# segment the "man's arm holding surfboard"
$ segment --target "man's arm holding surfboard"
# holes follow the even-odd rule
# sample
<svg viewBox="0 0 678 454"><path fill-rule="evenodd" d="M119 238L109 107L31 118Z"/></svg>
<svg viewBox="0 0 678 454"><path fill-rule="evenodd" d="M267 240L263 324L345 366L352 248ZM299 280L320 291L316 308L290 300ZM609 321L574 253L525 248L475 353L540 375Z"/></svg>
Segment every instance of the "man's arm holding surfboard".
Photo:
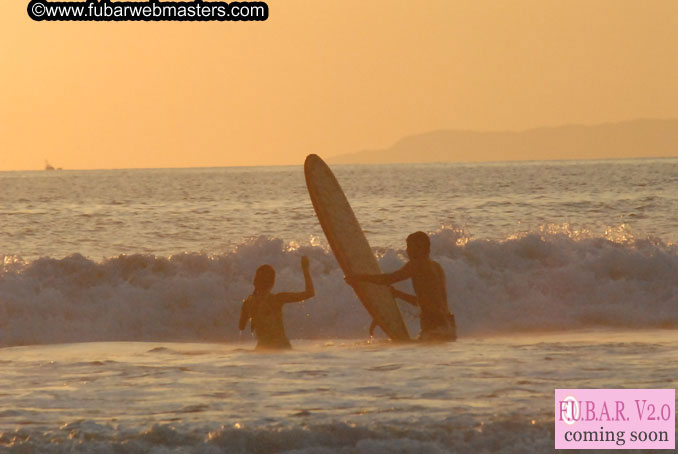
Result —
<svg viewBox="0 0 678 454"><path fill-rule="evenodd" d="M411 295L391 287L390 284L404 280L411 277L410 264L409 262L397 271L391 273L375 274L357 274L346 276L345 281L352 286L359 282L368 282L380 285L388 285L394 298L399 298L411 304L418 306L418 299L415 295ZM374 331L378 324L376 320L373 320L369 330L370 337L374 335Z"/></svg>
<svg viewBox="0 0 678 454"><path fill-rule="evenodd" d="M357 274L349 276L346 276L345 280L349 285L353 285L358 282L368 282L380 285L389 285L407 279L411 277L411 266L409 262L397 271L390 273L376 274L372 275L368 274ZM391 292L394 297L399 298L413 305L418 305L418 299L415 295L411 295L391 287L390 288Z"/></svg>
<svg viewBox="0 0 678 454"><path fill-rule="evenodd" d="M368 282L380 285L388 285L407 279L411 277L411 266L409 262L397 271L391 273L375 274L355 274L346 276L345 279L348 284L352 286L359 282Z"/></svg>
<svg viewBox="0 0 678 454"><path fill-rule="evenodd" d="M391 292L393 296L413 305L418 306L419 304L417 296L406 293L399 290L393 287L391 287Z"/></svg>

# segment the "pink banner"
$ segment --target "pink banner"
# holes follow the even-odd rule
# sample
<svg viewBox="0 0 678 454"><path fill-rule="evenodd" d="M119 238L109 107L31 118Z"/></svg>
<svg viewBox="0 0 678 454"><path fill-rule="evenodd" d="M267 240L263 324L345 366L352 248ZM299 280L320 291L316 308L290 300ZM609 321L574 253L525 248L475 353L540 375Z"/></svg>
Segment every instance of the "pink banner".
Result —
<svg viewBox="0 0 678 454"><path fill-rule="evenodd" d="M675 389L555 389L555 449L675 449Z"/></svg>

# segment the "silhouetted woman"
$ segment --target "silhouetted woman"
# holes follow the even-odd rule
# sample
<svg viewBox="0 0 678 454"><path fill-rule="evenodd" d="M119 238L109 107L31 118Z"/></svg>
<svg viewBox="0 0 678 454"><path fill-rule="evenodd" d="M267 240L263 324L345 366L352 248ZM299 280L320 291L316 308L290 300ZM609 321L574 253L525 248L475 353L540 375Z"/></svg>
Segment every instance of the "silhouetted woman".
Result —
<svg viewBox="0 0 678 454"><path fill-rule="evenodd" d="M290 349L291 345L285 333L282 315L283 304L303 301L314 296L314 289L309 269L309 258L304 255L301 259L301 265L305 280L305 290L301 292L285 292L275 294L271 292L275 282L275 271L271 265L262 265L257 270L253 281L254 287L254 292L243 301L239 324L239 329L243 331L251 318L251 327L257 337L257 349Z"/></svg>

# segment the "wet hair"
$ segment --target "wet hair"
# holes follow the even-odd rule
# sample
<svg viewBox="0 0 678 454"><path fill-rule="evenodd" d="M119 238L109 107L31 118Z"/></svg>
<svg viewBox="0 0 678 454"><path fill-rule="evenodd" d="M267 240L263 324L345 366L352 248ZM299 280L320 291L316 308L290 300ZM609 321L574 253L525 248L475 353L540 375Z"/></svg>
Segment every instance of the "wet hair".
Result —
<svg viewBox="0 0 678 454"><path fill-rule="evenodd" d="M420 253L416 255L430 255L430 240L427 234L421 231L417 231L409 235L406 240L408 246L415 251Z"/></svg>
<svg viewBox="0 0 678 454"><path fill-rule="evenodd" d="M263 290L272 288L275 282L275 269L270 265L266 264L261 266L257 269L253 280L253 284L256 290Z"/></svg>

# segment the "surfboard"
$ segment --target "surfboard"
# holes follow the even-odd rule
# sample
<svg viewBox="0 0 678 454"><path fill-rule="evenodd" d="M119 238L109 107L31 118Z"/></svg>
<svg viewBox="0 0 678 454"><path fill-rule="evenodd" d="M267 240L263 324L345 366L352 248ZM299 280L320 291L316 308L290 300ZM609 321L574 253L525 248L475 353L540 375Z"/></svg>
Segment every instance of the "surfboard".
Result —
<svg viewBox="0 0 678 454"><path fill-rule="evenodd" d="M381 270L368 242L342 189L330 168L319 156L312 154L306 157L304 168L306 183L315 212L329 244L340 266L346 275L359 274L381 274ZM408 331L396 302L387 286L360 282L355 285L354 289L359 299L368 312L385 333L394 341L410 341Z"/></svg>

